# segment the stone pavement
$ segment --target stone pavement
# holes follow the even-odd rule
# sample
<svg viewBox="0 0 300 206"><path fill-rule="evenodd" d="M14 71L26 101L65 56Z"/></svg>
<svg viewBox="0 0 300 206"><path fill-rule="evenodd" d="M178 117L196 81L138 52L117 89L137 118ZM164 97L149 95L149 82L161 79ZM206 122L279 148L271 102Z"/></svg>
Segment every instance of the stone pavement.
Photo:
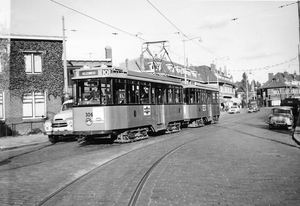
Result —
<svg viewBox="0 0 300 206"><path fill-rule="evenodd" d="M12 137L1 137L0 140L0 151L15 149L22 147L31 146L49 142L48 137L47 135L41 134L35 134L33 135L28 135Z"/></svg>

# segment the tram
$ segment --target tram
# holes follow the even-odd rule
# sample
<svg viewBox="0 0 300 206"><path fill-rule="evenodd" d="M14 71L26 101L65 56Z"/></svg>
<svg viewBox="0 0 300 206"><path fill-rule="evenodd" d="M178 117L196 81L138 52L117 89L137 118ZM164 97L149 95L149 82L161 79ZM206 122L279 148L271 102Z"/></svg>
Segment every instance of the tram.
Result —
<svg viewBox="0 0 300 206"><path fill-rule="evenodd" d="M117 68L102 66L103 67L85 68L77 69L73 78L72 77L74 102L73 109L73 131L74 135L78 136L78 142L83 143L98 138L109 138L117 142L128 142L148 138L148 131L155 132L163 131L167 133L176 132L181 130L182 126L198 126L218 120L220 113L218 95L218 90L214 87L208 86L184 85L180 79L132 71L125 72Z"/></svg>

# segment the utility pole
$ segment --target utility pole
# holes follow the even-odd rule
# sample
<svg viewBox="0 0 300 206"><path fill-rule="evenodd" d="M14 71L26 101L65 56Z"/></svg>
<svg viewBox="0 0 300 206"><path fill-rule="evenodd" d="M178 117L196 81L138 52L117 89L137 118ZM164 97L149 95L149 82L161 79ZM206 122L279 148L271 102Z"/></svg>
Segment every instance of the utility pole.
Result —
<svg viewBox="0 0 300 206"><path fill-rule="evenodd" d="M65 33L64 16L62 18L63 40L63 58L64 74L64 94L66 98L68 94L68 77L67 68L66 51L66 46Z"/></svg>
<svg viewBox="0 0 300 206"><path fill-rule="evenodd" d="M300 4L298 0L297 4L298 2L298 17L299 31L299 43L300 41ZM298 54L299 68L299 75L300 73L300 46L298 43Z"/></svg>
<svg viewBox="0 0 300 206"><path fill-rule="evenodd" d="M246 72L245 71L246 77L246 106L248 106L248 76Z"/></svg>

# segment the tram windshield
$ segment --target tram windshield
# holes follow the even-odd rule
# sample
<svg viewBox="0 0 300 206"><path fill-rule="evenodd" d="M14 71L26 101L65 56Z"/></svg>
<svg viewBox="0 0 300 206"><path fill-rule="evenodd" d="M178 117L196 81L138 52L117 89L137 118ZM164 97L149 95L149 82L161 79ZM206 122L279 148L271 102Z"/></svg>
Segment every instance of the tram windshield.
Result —
<svg viewBox="0 0 300 206"><path fill-rule="evenodd" d="M103 78L101 79L89 79L77 80L75 85L74 86L73 90L75 99L75 104L78 105L103 105L110 104L112 103L111 92L111 85L109 79Z"/></svg>

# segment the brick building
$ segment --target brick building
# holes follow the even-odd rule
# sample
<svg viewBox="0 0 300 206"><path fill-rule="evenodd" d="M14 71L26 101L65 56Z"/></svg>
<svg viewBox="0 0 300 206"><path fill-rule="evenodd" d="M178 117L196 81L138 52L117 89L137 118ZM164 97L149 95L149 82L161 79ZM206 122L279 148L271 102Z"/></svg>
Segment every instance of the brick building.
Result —
<svg viewBox="0 0 300 206"><path fill-rule="evenodd" d="M62 60L63 46L63 42L61 37L36 36L16 35L9 35L7 36L0 36L0 120L2 127L0 127L0 135L4 136L7 133L27 134L33 131L43 131L43 124L45 120L51 118L60 110L63 94L63 64Z"/></svg>
<svg viewBox="0 0 300 206"><path fill-rule="evenodd" d="M281 100L282 100L288 97L300 97L300 76L295 73L290 75L287 71L283 73L278 73L274 75L272 74L274 73L269 73L269 78L267 82L265 83L259 88L258 89L257 94L258 92L258 98L263 102L264 106L276 106L280 105Z"/></svg>

